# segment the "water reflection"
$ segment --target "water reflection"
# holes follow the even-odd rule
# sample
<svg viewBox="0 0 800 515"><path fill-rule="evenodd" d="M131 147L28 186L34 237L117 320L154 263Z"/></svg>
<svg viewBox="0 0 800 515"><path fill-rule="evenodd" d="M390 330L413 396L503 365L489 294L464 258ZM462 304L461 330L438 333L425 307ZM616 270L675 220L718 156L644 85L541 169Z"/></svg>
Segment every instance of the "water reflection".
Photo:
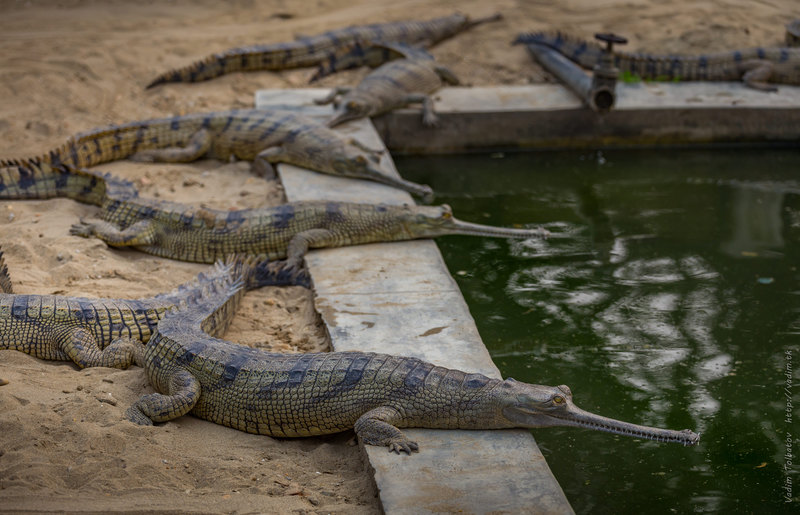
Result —
<svg viewBox="0 0 800 515"><path fill-rule="evenodd" d="M722 252L734 257L751 257L767 255L776 256L776 251L784 247L783 209L786 186L769 183L739 183L732 185L731 199L729 205L729 233L721 245Z"/></svg>
<svg viewBox="0 0 800 515"><path fill-rule="evenodd" d="M519 166L506 173L485 174L479 159L470 156L458 165L460 183L471 185L469 195L451 191L443 197L461 217L504 226L524 220L542 224L557 236L548 241L492 242L492 248L477 240L442 240L440 244L450 267L469 272L458 278L483 337L504 374L531 382L571 385L578 405L606 415L648 425L696 429L704 434L699 447L681 452L654 444L565 429L534 432L553 469L577 512L700 511L762 511L779 507L785 435L783 383L784 351L791 349L800 357L800 294L800 190L796 176L800 154L673 153L609 156L605 165L577 163L573 156L546 159L541 153L519 158ZM437 176L410 176L446 192L448 182L437 183Z"/></svg>
<svg viewBox="0 0 800 515"><path fill-rule="evenodd" d="M537 263L513 272L507 286L507 293L521 305L539 312L542 322L562 324L566 330L590 331L603 351L607 369L622 384L631 386L650 400L646 423L663 426L672 406L663 401L677 382L688 380L695 386L694 400L688 409L696 427L703 428L705 419L714 414L719 405L707 388L708 383L725 376L730 371L719 364L730 362L730 355L720 349L713 337L713 331L719 319L722 304L719 273L701 256L639 258L636 245L632 252L622 252L627 258L616 263L600 264L593 260L578 262L571 260L562 265L553 264L555 256L551 255L547 263ZM618 238L614 247L629 249L622 238Z"/></svg>

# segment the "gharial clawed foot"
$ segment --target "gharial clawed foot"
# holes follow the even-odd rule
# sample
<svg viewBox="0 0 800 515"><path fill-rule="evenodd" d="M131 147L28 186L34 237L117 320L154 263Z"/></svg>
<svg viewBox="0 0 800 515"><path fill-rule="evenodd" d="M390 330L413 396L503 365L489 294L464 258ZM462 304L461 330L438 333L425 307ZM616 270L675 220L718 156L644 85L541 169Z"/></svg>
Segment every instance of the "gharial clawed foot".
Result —
<svg viewBox="0 0 800 515"><path fill-rule="evenodd" d="M152 420L148 417L135 404L128 408L125 413L125 418L130 421L138 425L149 426L153 426L154 424Z"/></svg>
<svg viewBox="0 0 800 515"><path fill-rule="evenodd" d="M422 122L425 127L436 127L439 123L439 117L435 113L431 112L424 112Z"/></svg>
<svg viewBox="0 0 800 515"><path fill-rule="evenodd" d="M258 177L266 179L274 179L277 177L276 172L274 166L265 159L256 158L251 165L251 173Z"/></svg>
<svg viewBox="0 0 800 515"><path fill-rule="evenodd" d="M271 262L267 265L265 270L259 273L259 282L263 285L269 284L274 285L289 285L302 286L307 288L311 288L311 281L310 276L306 268L302 266L302 261L298 263L294 261L285 260Z"/></svg>
<svg viewBox="0 0 800 515"><path fill-rule="evenodd" d="M396 439L391 441L386 444L390 452L394 452L398 454L404 452L409 455L413 452L417 452L419 448L418 444L404 437L401 439Z"/></svg>
<svg viewBox="0 0 800 515"><path fill-rule="evenodd" d="M81 218L78 223L74 224L70 227L69 232L72 235L88 238L94 236L94 227L92 223L88 222Z"/></svg>

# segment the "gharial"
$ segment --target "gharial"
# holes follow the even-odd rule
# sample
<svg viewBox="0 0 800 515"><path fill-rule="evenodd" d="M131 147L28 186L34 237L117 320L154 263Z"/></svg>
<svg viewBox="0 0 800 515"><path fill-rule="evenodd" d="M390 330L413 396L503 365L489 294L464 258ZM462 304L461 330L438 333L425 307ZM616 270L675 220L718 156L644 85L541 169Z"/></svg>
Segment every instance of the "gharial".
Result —
<svg viewBox="0 0 800 515"><path fill-rule="evenodd" d="M232 157L253 161L253 169L261 175L274 176L273 163L288 163L326 174L376 181L428 198L432 195L431 187L411 182L387 173L380 165L383 151L371 149L354 139L345 136L311 119L290 111L279 110L242 109L227 111L191 114L166 118L145 120L95 129L77 135L58 148L36 158L10 159L0 160L0 172L3 167L34 167L42 165L57 167L62 164L78 167L90 167L111 161L128 158L135 161L190 162L204 157L226 160Z"/></svg>
<svg viewBox="0 0 800 515"><path fill-rule="evenodd" d="M398 428L413 427L464 429L494 429L520 427L575 426L652 440L695 445L700 436L689 430L677 431L630 424L583 411L575 406L568 386L551 387L497 379L433 365L420 359L361 352L341 352L280 355L227 342L216 338L232 316L243 292L242 283L231 283L227 290L191 298L185 307L166 314L146 346L137 348L137 360L158 393L143 396L125 412L128 419L143 426L163 422L191 413L204 419L251 433L283 437L322 435L352 429L365 444L387 446L390 451L411 453L419 447Z"/></svg>
<svg viewBox="0 0 800 515"><path fill-rule="evenodd" d="M777 91L776 87L770 83L800 85L800 48L776 47L752 48L696 55L653 55L645 53L631 53L614 51L614 66L622 72L644 79L654 80L719 81L730 81L741 80L749 87L764 91ZM557 51L584 68L592 69L600 61L605 49L598 44L559 32L534 32L520 34L513 43L545 45Z"/></svg>
<svg viewBox="0 0 800 515"><path fill-rule="evenodd" d="M149 83L147 89L170 82L195 82L208 80L228 73L267 70L282 70L318 66L344 47L357 41L394 42L428 47L452 36L482 23L501 19L501 15L497 14L472 20L466 15L456 13L451 15L423 21L403 21L354 26L329 31L313 37L301 37L292 42L250 46L230 49L221 53L214 54L184 67L165 72ZM370 63L370 56L364 55L357 59L354 55L348 60L339 60L335 71Z"/></svg>
<svg viewBox="0 0 800 515"><path fill-rule="evenodd" d="M512 238L542 238L550 234L544 229L522 229L495 227L461 221L454 218L450 206L383 205L326 201L296 202L270 207L228 211L209 209L153 199L140 198L132 184L109 175L63 165L56 166L46 161L28 161L13 167L0 168L0 199L37 199L65 197L100 206L102 220L80 222L71 228L73 234L86 237L98 237L110 245L132 247L158 256L187 261L212 263L233 254L246 254L275 259L287 258L289 269L300 269L304 255L309 248L335 247L376 242L397 241L457 234Z"/></svg>
<svg viewBox="0 0 800 515"><path fill-rule="evenodd" d="M315 100L319 105L334 102L335 110L334 117L327 122L330 128L347 121L380 114L413 103L421 103L423 108L423 124L427 126L435 126L438 120L434 110L431 95L442 86L443 82L455 85L460 83L452 71L437 63L430 54L422 50L396 44L368 44L394 52L402 58L389 61L368 74L355 88L343 87L335 87L326 98Z"/></svg>
<svg viewBox="0 0 800 515"><path fill-rule="evenodd" d="M207 272L167 293L140 299L89 298L52 295L13 294L2 250L0 250L0 285L3 291L0 295L0 349L18 350L42 359L74 362L81 368L98 366L126 368L132 364L135 349L150 339L158 322L170 311L194 298L212 292L225 291L229 283L239 281L246 290L269 285L309 285L307 277L290 273L265 261L239 260L235 267L218 263Z"/></svg>

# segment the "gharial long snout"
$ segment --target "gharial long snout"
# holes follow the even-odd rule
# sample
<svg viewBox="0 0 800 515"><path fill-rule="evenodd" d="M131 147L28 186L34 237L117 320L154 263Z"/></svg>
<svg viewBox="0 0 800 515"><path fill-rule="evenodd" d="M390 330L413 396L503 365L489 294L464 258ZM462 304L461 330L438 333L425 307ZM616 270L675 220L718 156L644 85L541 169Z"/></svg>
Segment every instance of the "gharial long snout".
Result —
<svg viewBox="0 0 800 515"><path fill-rule="evenodd" d="M426 202L430 202L434 196L433 190L430 186L409 181L396 175L391 175L381 169L380 166L369 164L362 177L403 190L420 197Z"/></svg>
<svg viewBox="0 0 800 515"><path fill-rule="evenodd" d="M527 427L541 427L564 426L581 427L610 433L663 442L671 442L691 446L697 444L700 439L700 435L690 430L686 429L679 431L652 427L634 424L605 417L588 412L577 407L569 400L563 400L567 404L561 408L544 411L526 409L523 405L506 409L506 416Z"/></svg>
<svg viewBox="0 0 800 515"><path fill-rule="evenodd" d="M522 229L490 226L468 222L452 218L450 222L443 227L442 234L458 234L491 237L514 238L522 239L531 238L546 238L550 236L550 232L543 228L527 229Z"/></svg>
<svg viewBox="0 0 800 515"><path fill-rule="evenodd" d="M349 111L343 107L341 107L340 110L337 110L332 118L326 122L326 127L332 128L337 126L345 122L355 119L363 117L363 115L353 112Z"/></svg>
<svg viewBox="0 0 800 515"><path fill-rule="evenodd" d="M585 411L570 403L568 414L568 418L555 417L569 425L588 428L611 433L664 442L673 442L689 446L697 444L700 439L700 435L688 429L677 431L634 424L605 417Z"/></svg>

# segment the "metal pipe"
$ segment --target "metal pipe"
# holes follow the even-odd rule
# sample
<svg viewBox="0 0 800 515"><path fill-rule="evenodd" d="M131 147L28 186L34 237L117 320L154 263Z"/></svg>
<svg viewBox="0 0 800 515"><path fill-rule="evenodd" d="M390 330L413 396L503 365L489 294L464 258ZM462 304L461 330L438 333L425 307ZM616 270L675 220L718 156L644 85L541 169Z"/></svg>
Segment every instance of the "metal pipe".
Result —
<svg viewBox="0 0 800 515"><path fill-rule="evenodd" d="M531 43L526 45L529 51L544 68L554 75L579 97L583 102L596 112L606 112L614 105L616 98L614 84L609 85L607 81L598 82L594 80L578 66L557 51L543 45Z"/></svg>
<svg viewBox="0 0 800 515"><path fill-rule="evenodd" d="M786 39L785 39L787 47L800 47L800 19L795 19L786 25Z"/></svg>

